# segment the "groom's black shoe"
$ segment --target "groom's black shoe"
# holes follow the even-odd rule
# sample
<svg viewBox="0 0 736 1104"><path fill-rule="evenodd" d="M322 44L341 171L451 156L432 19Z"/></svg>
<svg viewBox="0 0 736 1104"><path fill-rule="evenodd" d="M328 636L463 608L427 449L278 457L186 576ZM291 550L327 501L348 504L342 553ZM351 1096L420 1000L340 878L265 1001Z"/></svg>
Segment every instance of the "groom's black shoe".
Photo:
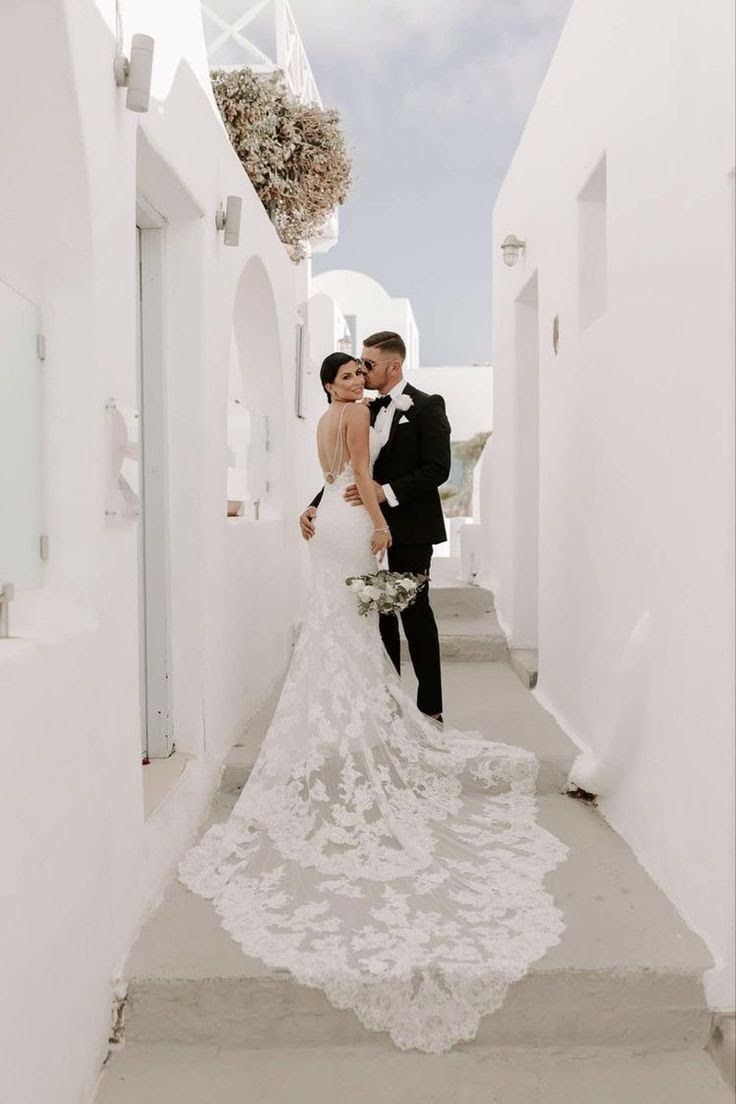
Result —
<svg viewBox="0 0 736 1104"><path fill-rule="evenodd" d="M435 720L439 723L443 724L444 722L442 714L440 714L435 716L433 715L429 715L431 719Z"/></svg>

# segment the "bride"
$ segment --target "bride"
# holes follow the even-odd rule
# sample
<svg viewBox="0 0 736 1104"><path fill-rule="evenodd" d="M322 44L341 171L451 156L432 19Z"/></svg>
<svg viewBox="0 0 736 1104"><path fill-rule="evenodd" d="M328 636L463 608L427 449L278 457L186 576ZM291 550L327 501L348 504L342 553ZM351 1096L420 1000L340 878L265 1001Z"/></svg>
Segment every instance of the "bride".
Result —
<svg viewBox="0 0 736 1104"><path fill-rule="evenodd" d="M212 900L223 926L247 953L273 968L287 969L299 984L320 988L335 1007L353 1010L367 1029L388 1032L397 1047L437 1053L476 1035L481 1017L499 1008L509 987L558 940L565 925L543 883L545 874L565 857L568 848L535 822L536 756L527 750L441 726L421 712L403 686L379 636L377 614L360 616L346 577L371 573L392 541L371 478L381 441L370 424L360 360L334 353L323 363L321 377L330 406L317 427L317 448L326 480L315 533L310 541L311 583L306 614L277 708L251 774L226 823L213 825L179 863L179 878L191 891ZM346 486L356 483L364 506L351 506L343 496Z"/></svg>

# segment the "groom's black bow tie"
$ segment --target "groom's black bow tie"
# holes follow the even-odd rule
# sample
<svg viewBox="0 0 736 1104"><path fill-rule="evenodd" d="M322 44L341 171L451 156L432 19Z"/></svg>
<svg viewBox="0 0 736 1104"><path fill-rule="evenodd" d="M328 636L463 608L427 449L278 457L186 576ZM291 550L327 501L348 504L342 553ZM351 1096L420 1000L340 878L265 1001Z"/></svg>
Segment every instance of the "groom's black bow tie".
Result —
<svg viewBox="0 0 736 1104"><path fill-rule="evenodd" d="M387 394L375 400L375 408L377 411L388 406L391 401L391 397Z"/></svg>

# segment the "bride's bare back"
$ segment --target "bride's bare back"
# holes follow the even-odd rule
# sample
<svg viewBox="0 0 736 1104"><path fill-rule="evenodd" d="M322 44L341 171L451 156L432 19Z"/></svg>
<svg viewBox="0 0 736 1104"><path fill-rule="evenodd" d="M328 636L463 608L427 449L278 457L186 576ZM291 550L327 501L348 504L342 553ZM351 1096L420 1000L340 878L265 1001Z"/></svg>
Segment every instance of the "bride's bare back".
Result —
<svg viewBox="0 0 736 1104"><path fill-rule="evenodd" d="M350 454L347 442L347 424L344 417L349 403L336 403L319 419L316 432L318 453L321 468L327 482L334 482L350 462Z"/></svg>

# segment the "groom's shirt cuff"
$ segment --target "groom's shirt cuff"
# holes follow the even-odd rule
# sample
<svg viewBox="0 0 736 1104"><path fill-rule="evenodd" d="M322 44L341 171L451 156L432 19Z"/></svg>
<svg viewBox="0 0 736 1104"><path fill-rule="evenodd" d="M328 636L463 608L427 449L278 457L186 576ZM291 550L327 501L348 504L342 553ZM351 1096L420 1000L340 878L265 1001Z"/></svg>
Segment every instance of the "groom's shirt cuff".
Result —
<svg viewBox="0 0 736 1104"><path fill-rule="evenodd" d="M381 486L390 507L396 507L399 503L389 483Z"/></svg>

